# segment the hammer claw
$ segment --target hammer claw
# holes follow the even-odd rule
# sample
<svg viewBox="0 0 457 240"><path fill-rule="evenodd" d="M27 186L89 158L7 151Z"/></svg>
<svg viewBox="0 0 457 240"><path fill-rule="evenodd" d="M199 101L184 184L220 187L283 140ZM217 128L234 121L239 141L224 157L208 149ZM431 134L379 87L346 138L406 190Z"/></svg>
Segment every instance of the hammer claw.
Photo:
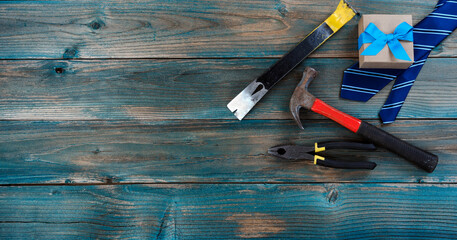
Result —
<svg viewBox="0 0 457 240"><path fill-rule="evenodd" d="M302 130L304 130L304 128L302 124L300 119L299 112L301 108L301 106L297 106L293 111L291 108L291 112L293 117L295 121Z"/></svg>
<svg viewBox="0 0 457 240"><path fill-rule="evenodd" d="M299 110L303 107L310 110L316 98L308 92L308 86L317 75L317 71L310 67L306 67L305 72L304 70L303 76L300 82L297 86L291 98L289 107L293 117L295 121L302 130L304 130L303 126L301 122L299 114Z"/></svg>

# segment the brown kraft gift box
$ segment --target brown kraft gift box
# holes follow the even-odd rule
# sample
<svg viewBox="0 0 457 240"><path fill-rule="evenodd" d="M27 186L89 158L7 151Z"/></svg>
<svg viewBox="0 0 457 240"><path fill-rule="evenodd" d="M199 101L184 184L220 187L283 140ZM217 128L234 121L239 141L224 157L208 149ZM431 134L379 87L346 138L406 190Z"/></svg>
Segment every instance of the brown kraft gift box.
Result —
<svg viewBox="0 0 457 240"><path fill-rule="evenodd" d="M414 53L413 42L399 40L401 44L412 61L407 61L398 59L394 57L387 44L385 46L377 55L373 56L365 56L360 54L372 43L367 43L363 44L359 51L359 68L376 68L399 69L406 69L413 63L414 57ZM409 23L412 27L412 15L388 15L372 14L370 15L362 15L358 27L358 31L359 35L364 32L368 25L371 23L375 24L383 33L388 34L393 33L396 27L403 22Z"/></svg>

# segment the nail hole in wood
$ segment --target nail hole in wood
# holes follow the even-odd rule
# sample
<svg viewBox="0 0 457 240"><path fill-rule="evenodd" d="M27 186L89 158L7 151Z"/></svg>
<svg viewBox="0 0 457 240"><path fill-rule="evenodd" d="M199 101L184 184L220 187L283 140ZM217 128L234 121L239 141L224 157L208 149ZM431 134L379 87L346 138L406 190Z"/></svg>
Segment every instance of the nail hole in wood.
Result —
<svg viewBox="0 0 457 240"><path fill-rule="evenodd" d="M63 68L59 67L57 67L56 69L55 67L55 72L58 74L60 74L64 73L65 70Z"/></svg>

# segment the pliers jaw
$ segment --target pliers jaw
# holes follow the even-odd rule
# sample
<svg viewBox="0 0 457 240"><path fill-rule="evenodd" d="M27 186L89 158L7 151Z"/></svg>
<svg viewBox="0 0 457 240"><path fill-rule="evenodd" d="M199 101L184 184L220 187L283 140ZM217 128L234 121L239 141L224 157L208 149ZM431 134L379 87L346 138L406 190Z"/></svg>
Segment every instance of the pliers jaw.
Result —
<svg viewBox="0 0 457 240"><path fill-rule="evenodd" d="M268 153L274 156L285 159L292 160L314 160L314 155L313 155L309 153L315 150L312 148L296 145L283 145L279 146L273 147L268 150Z"/></svg>

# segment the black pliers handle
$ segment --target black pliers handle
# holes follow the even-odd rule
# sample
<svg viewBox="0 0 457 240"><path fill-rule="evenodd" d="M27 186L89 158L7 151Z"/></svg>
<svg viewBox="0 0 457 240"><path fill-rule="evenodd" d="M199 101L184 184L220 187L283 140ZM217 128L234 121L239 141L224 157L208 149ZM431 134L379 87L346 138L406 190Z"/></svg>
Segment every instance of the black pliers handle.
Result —
<svg viewBox="0 0 457 240"><path fill-rule="evenodd" d="M268 150L269 154L282 158L292 160L311 160L315 162L313 164L327 167L347 169L367 169L372 170L376 167L376 163L372 162L364 161L345 161L335 160L318 155L317 153L323 152L327 150L336 149L370 150L374 150L377 148L372 144L353 142L326 142L324 143L315 143L314 147L309 147L297 145L285 145L273 147Z"/></svg>

